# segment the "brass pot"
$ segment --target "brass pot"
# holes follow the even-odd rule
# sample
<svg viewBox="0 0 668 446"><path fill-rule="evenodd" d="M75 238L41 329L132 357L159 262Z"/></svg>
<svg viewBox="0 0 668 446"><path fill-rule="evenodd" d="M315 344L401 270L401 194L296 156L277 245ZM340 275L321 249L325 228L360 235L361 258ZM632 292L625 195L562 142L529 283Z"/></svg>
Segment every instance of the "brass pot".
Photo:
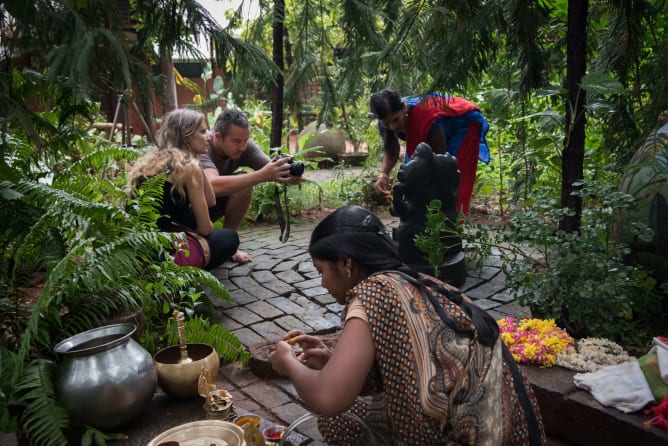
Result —
<svg viewBox="0 0 668 446"><path fill-rule="evenodd" d="M180 363L181 353L179 345L165 348L154 355L154 361L158 376L158 385L169 397L181 399L199 397L198 386L198 380L203 368L207 369L214 378L217 374L219 367L219 357L216 351L212 346L204 344L187 344L187 353L192 362Z"/></svg>

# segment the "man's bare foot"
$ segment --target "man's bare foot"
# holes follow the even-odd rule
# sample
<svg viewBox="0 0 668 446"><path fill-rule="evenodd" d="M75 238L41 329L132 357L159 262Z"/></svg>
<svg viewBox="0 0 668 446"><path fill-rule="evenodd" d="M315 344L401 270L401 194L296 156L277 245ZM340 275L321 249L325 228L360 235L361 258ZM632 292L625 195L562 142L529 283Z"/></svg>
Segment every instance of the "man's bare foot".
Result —
<svg viewBox="0 0 668 446"><path fill-rule="evenodd" d="M235 254L232 256L232 260L238 263L242 264L252 262L253 258L249 253L239 250L237 250Z"/></svg>

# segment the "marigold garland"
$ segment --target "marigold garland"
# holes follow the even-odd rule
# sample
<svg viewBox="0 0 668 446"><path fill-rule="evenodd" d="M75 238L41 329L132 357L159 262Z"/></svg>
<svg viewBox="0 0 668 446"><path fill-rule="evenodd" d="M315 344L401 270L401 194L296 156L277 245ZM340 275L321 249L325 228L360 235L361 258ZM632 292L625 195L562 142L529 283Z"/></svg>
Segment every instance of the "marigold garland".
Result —
<svg viewBox="0 0 668 446"><path fill-rule="evenodd" d="M536 364L546 368L555 365L556 355L568 347L574 345L574 340L565 330L558 327L553 319L548 320L536 319L525 319L519 320L510 316L498 321L501 336L517 363Z"/></svg>

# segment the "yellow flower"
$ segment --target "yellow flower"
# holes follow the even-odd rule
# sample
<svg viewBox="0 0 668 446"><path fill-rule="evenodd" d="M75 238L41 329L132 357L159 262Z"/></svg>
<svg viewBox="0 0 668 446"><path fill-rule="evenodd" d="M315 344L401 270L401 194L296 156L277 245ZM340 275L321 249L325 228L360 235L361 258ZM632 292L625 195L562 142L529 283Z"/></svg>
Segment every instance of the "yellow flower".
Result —
<svg viewBox="0 0 668 446"><path fill-rule="evenodd" d="M530 344L530 343L525 345L525 350L524 348L525 355L528 360L531 360L535 358L538 352L538 347L534 344Z"/></svg>
<svg viewBox="0 0 668 446"><path fill-rule="evenodd" d="M509 345L513 342L513 338L511 334L507 333L501 333L501 335L502 339L507 346L511 346Z"/></svg>
<svg viewBox="0 0 668 446"><path fill-rule="evenodd" d="M573 338L564 330L557 326L554 319L545 320L537 319L525 319L519 321L511 317L498 321L502 339L511 351L516 362L537 364L545 367L555 365L556 355L574 343Z"/></svg>

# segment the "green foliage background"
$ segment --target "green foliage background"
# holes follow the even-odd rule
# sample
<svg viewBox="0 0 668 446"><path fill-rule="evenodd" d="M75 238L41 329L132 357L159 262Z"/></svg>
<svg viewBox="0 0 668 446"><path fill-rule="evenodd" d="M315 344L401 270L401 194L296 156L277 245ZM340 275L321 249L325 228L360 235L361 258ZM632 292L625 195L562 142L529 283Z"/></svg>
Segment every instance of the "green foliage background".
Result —
<svg viewBox="0 0 668 446"><path fill-rule="evenodd" d="M314 112L318 121L342 130L357 149L365 141L370 154L361 177L340 176L329 185L305 183L288 191L295 219L302 210L353 203L375 206L372 189L381 149L375 122L368 114L367 99L372 91L388 86L410 95L436 90L467 97L480 106L492 126L488 137L494 160L479 168L476 195L501 218L512 217L498 241L486 229L468 225L461 236L470 238L470 246L503 248L509 283L535 309L579 328L621 339L633 339L645 322L666 321L666 287L641 268L623 262L627 249L610 238L610 222L616 212L633 204L614 192L629 159L654 125L659 112L668 109L668 36L664 0L590 3L587 19L587 75L579 85L587 94L584 176L580 189L585 206L580 234L559 233L556 222L565 215L559 200L568 111L575 108L565 100L565 44L569 2L561 1L339 1L286 1L285 103L290 115L284 124L285 136L300 129L305 112ZM103 444L113 436L71 424L54 399L52 346L62 338L101 323L116 312L142 307L148 320L142 343L151 351L174 339L168 316L173 306L184 309L194 332L208 343L218 342L232 359L245 357L235 339L196 315L198 307L207 307L210 296L228 298L216 277L198 269L176 268L169 259L170 237L156 232L154 207L160 184L126 205L124 179L126 164L139 156L146 141L136 137L129 148L87 129L92 122L111 119L100 114L102 98L122 92L133 99L149 123L160 119L151 112L169 88L163 75L150 69L174 49L223 70L212 91L204 94L198 107L214 114L223 105L240 107L251 115L253 137L268 150L267 98L278 71L267 55L271 53L272 2L261 0L258 20L245 21L241 9L231 12L224 28L195 2L182 0L130 1L125 11L116 2L91 0L8 0L0 8L4 50L0 54L0 233L5 250L0 258L0 323L3 335L0 351L0 431L18 432L22 441L34 444L67 444L67 435L80 434L84 444ZM249 217L252 221L273 220L273 189L265 184L257 189ZM195 42L210 37L211 57L197 53ZM136 41L127 38L129 29L136 31ZM28 300L28 289L40 292Z"/></svg>
<svg viewBox="0 0 668 446"><path fill-rule="evenodd" d="M156 205L161 198L164 178L157 177L147 182L134 200L128 200L125 191L125 165L138 157L143 150L121 147L92 133L81 132L77 123L62 131L75 143L57 159L57 167L44 169L51 159L30 159L30 146L17 131L12 140L23 142L10 145L10 166L20 181L0 181L0 239L5 249L0 257L0 301L3 341L0 347L0 368L3 382L0 394L0 429L5 432L18 431L32 444L69 444L71 436L79 432L83 438L101 445L114 436L72 422L57 400L53 387L56 359L52 349L54 344L74 334L111 322L117 317L137 312L141 314L141 344L152 353L175 342L176 328L170 321L171 310L178 308L189 316L185 326L189 342L205 342L214 346L223 360L247 360L248 354L238 340L223 327L210 324L197 313L211 305L210 298L230 299L227 291L215 276L201 269L174 265L170 253L175 234L158 233Z"/></svg>

